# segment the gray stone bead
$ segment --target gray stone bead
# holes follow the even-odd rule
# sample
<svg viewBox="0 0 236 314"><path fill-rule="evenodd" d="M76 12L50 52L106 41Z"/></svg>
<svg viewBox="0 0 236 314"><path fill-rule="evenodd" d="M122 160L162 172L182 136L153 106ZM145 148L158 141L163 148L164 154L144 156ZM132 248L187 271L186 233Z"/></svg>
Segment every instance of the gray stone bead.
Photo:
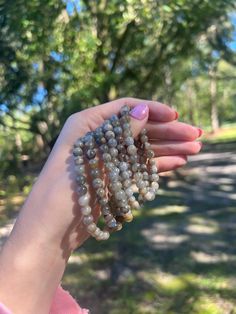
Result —
<svg viewBox="0 0 236 314"><path fill-rule="evenodd" d="M102 206L101 210L103 215L107 215L110 214L110 208L108 204L107 204L103 206Z"/></svg>
<svg viewBox="0 0 236 314"><path fill-rule="evenodd" d="M150 175L150 179L151 181L155 181L155 182L159 180L159 175L155 173Z"/></svg>
<svg viewBox="0 0 236 314"><path fill-rule="evenodd" d="M87 225L87 230L89 233L93 233L96 229L97 227L95 223L90 223L92 224Z"/></svg>
<svg viewBox="0 0 236 314"><path fill-rule="evenodd" d="M147 172L147 165L145 164L141 164L141 171L145 172L146 170Z"/></svg>
<svg viewBox="0 0 236 314"><path fill-rule="evenodd" d="M85 207L81 207L81 213L85 216L91 214L92 210L93 209L89 206L83 206Z"/></svg>
<svg viewBox="0 0 236 314"><path fill-rule="evenodd" d="M84 146L84 144L82 140L80 139L76 140L76 142L74 143L74 147L78 147L83 148Z"/></svg>
<svg viewBox="0 0 236 314"><path fill-rule="evenodd" d="M130 157L130 161L132 164L138 162L139 158L137 154L132 155Z"/></svg>
<svg viewBox="0 0 236 314"><path fill-rule="evenodd" d="M127 105L125 105L121 107L120 112L121 116L128 115L130 111L130 107Z"/></svg>
<svg viewBox="0 0 236 314"><path fill-rule="evenodd" d="M143 177L142 173L140 172L138 172L134 174L134 177L135 181L138 181L142 179Z"/></svg>
<svg viewBox="0 0 236 314"><path fill-rule="evenodd" d="M146 186L145 182L142 180L140 180L136 182L137 187L140 189L147 187Z"/></svg>
<svg viewBox="0 0 236 314"><path fill-rule="evenodd" d="M132 135L132 131L129 129L125 129L123 132L123 136L126 137L131 137Z"/></svg>
<svg viewBox="0 0 236 314"><path fill-rule="evenodd" d="M101 198L105 196L105 190L102 188L98 188L96 191L97 196Z"/></svg>
<svg viewBox="0 0 236 314"><path fill-rule="evenodd" d="M77 188L77 192L79 196L85 195L86 194L88 190L86 186L85 185L81 185Z"/></svg>
<svg viewBox="0 0 236 314"><path fill-rule="evenodd" d="M91 169L91 173L90 171L92 177L94 178L98 178L102 175L101 174L100 170L95 168L96 169Z"/></svg>
<svg viewBox="0 0 236 314"><path fill-rule="evenodd" d="M92 134L91 133L93 132L89 132L84 136L83 141L86 147L86 143L90 142L94 142L94 139Z"/></svg>
<svg viewBox="0 0 236 314"><path fill-rule="evenodd" d="M151 184L151 186L155 192L156 191L159 189L159 184L155 181L154 180Z"/></svg>
<svg viewBox="0 0 236 314"><path fill-rule="evenodd" d="M109 152L112 157L114 157L118 156L118 150L116 148L112 147L113 148L110 148Z"/></svg>
<svg viewBox="0 0 236 314"><path fill-rule="evenodd" d="M76 174L80 175L85 173L85 166L82 164L78 165L77 165L74 167Z"/></svg>
<svg viewBox="0 0 236 314"><path fill-rule="evenodd" d="M105 165L108 170L111 170L115 168L115 165L111 162L106 162Z"/></svg>
<svg viewBox="0 0 236 314"><path fill-rule="evenodd" d="M118 206L123 207L127 205L127 199L125 195L125 198L117 201L118 205Z"/></svg>
<svg viewBox="0 0 236 314"><path fill-rule="evenodd" d="M130 196L128 200L129 202L133 202L137 200L136 199L134 196Z"/></svg>
<svg viewBox="0 0 236 314"><path fill-rule="evenodd" d="M148 137L145 135L141 135L140 138L141 143L146 143L148 141Z"/></svg>
<svg viewBox="0 0 236 314"><path fill-rule="evenodd" d="M128 171L124 171L121 173L121 177L125 180L130 178L130 173L129 175Z"/></svg>
<svg viewBox="0 0 236 314"><path fill-rule="evenodd" d="M129 212L131 208L130 205L126 204L128 205L126 205L122 207L121 208L122 213L126 213L125 214Z"/></svg>
<svg viewBox="0 0 236 314"><path fill-rule="evenodd" d="M122 171L126 171L127 170L129 166L127 162L120 162L119 167L120 170Z"/></svg>
<svg viewBox="0 0 236 314"><path fill-rule="evenodd" d="M123 126L123 130L130 130L130 123L124 123Z"/></svg>
<svg viewBox="0 0 236 314"><path fill-rule="evenodd" d="M132 155L137 153L137 148L133 145L131 145L127 147L127 151L129 155Z"/></svg>
<svg viewBox="0 0 236 314"><path fill-rule="evenodd" d="M99 178L97 178L93 180L92 183L93 187L96 189L103 187L103 181Z"/></svg>
<svg viewBox="0 0 236 314"><path fill-rule="evenodd" d="M106 162L111 162L112 158L110 154L108 153L104 153L102 156L102 157L105 163Z"/></svg>
<svg viewBox="0 0 236 314"><path fill-rule="evenodd" d="M151 158L149 161L150 165L152 166L156 166L156 162L154 158Z"/></svg>
<svg viewBox="0 0 236 314"><path fill-rule="evenodd" d="M115 219L114 218L110 220L107 224L108 227L111 228L116 228L117 227L117 223Z"/></svg>
<svg viewBox="0 0 236 314"><path fill-rule="evenodd" d="M89 224L93 223L93 216L91 215L86 215L88 216L84 216L83 221L84 224L87 225L91 225Z"/></svg>
<svg viewBox="0 0 236 314"><path fill-rule="evenodd" d="M106 144L107 141L105 137L102 137L100 140L101 145L102 144Z"/></svg>
<svg viewBox="0 0 236 314"><path fill-rule="evenodd" d="M105 222L109 222L110 220L114 218L111 212L110 212L104 217L105 221Z"/></svg>
<svg viewBox="0 0 236 314"><path fill-rule="evenodd" d="M150 171L152 174L157 173L158 169L155 165L150 167Z"/></svg>
<svg viewBox="0 0 236 314"><path fill-rule="evenodd" d="M115 182L114 181L111 185L113 191L119 191L122 187L122 183L119 181Z"/></svg>
<svg viewBox="0 0 236 314"><path fill-rule="evenodd" d="M121 200L125 198L126 196L125 192L122 190L121 190L115 193L115 195L116 199Z"/></svg>
<svg viewBox="0 0 236 314"><path fill-rule="evenodd" d="M147 150L150 150L151 148L151 144L149 142L145 142L144 144L144 148Z"/></svg>
<svg viewBox="0 0 236 314"><path fill-rule="evenodd" d="M93 149L95 146L95 142L93 141L89 141L85 142L85 145L87 149Z"/></svg>
<svg viewBox="0 0 236 314"><path fill-rule="evenodd" d="M107 204L107 200L104 198L102 198L98 200L99 204L102 206L108 205Z"/></svg>
<svg viewBox="0 0 236 314"><path fill-rule="evenodd" d="M86 153L87 158L89 159L93 159L96 155L96 151L93 149L88 149Z"/></svg>
<svg viewBox="0 0 236 314"><path fill-rule="evenodd" d="M152 189L150 189L145 195L145 199L149 201L151 201L155 199L155 191Z"/></svg>
<svg viewBox="0 0 236 314"><path fill-rule="evenodd" d="M143 175L143 180L148 180L149 179L149 175L147 171L144 171L142 175Z"/></svg>
<svg viewBox="0 0 236 314"><path fill-rule="evenodd" d="M119 173L116 172L118 171L111 170L110 174L109 172L109 177L112 182L119 180Z"/></svg>
<svg viewBox="0 0 236 314"><path fill-rule="evenodd" d="M123 132L121 127L119 126L118 126L113 129L115 130L113 130L116 135L121 135Z"/></svg>
<svg viewBox="0 0 236 314"><path fill-rule="evenodd" d="M129 179L125 179L123 183L123 186L126 188L130 187L132 183L133 182Z"/></svg>
<svg viewBox="0 0 236 314"><path fill-rule="evenodd" d="M133 174L131 170L126 171L128 172L130 178L131 177L132 177Z"/></svg>
<svg viewBox="0 0 236 314"><path fill-rule="evenodd" d="M114 139L115 137L115 133L112 131L108 131L105 133L105 137L108 141L110 139Z"/></svg>
<svg viewBox="0 0 236 314"><path fill-rule="evenodd" d="M78 165L84 164L84 160L83 157L79 156L78 155L75 159L74 157L74 162L77 166Z"/></svg>
<svg viewBox="0 0 236 314"><path fill-rule="evenodd" d="M129 197L133 195L133 191L132 187L127 187L129 188L126 188L125 192L128 197Z"/></svg>
<svg viewBox="0 0 236 314"><path fill-rule="evenodd" d="M108 146L111 147L116 147L117 146L117 142L116 139L112 138L108 140Z"/></svg>
<svg viewBox="0 0 236 314"><path fill-rule="evenodd" d="M130 136L129 136L125 138L125 144L129 146L129 145L133 145L134 143L134 139Z"/></svg>
<svg viewBox="0 0 236 314"><path fill-rule="evenodd" d="M86 177L82 175L78 175L76 178L77 183L81 185L85 184L86 180Z"/></svg>
<svg viewBox="0 0 236 314"><path fill-rule="evenodd" d="M142 135L146 135L147 134L147 130L145 128L141 130L140 134Z"/></svg>
<svg viewBox="0 0 236 314"><path fill-rule="evenodd" d="M154 151L152 150L147 150L146 154L148 158L153 158L155 155Z"/></svg>
<svg viewBox="0 0 236 314"><path fill-rule="evenodd" d="M113 162L115 166L119 166L120 161L119 160L119 159L115 157L114 159L113 157Z"/></svg>
<svg viewBox="0 0 236 314"><path fill-rule="evenodd" d="M141 167L140 163L134 163L131 168L132 168L132 171L135 172L139 171Z"/></svg>
<svg viewBox="0 0 236 314"><path fill-rule="evenodd" d="M73 149L73 155L76 156L83 156L83 150L79 147L77 147Z"/></svg>
<svg viewBox="0 0 236 314"><path fill-rule="evenodd" d="M111 123L115 121L119 121L119 119L117 115L115 114L113 114L109 120Z"/></svg>
<svg viewBox="0 0 236 314"><path fill-rule="evenodd" d="M98 168L98 164L99 160L95 158L90 160L89 161L89 166L92 168L90 169L94 169Z"/></svg>
<svg viewBox="0 0 236 314"><path fill-rule="evenodd" d="M126 150L123 144L118 144L117 147L118 151L122 153L126 153Z"/></svg>
<svg viewBox="0 0 236 314"><path fill-rule="evenodd" d="M100 150L104 153L108 153L109 151L109 146L107 144L103 144L100 146Z"/></svg>
<svg viewBox="0 0 236 314"><path fill-rule="evenodd" d="M88 205L90 198L89 194L85 194L85 195L79 197L78 201L80 206L82 206L83 207Z"/></svg>
<svg viewBox="0 0 236 314"><path fill-rule="evenodd" d="M110 122L105 124L104 123L103 130L105 132L114 130L113 129L113 127L111 123Z"/></svg>

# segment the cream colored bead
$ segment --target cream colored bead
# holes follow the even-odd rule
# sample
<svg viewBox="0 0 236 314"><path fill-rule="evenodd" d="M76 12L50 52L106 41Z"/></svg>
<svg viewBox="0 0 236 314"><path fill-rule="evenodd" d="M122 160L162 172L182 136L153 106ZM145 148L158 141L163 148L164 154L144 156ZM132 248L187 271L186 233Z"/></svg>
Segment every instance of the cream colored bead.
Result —
<svg viewBox="0 0 236 314"><path fill-rule="evenodd" d="M87 215L91 214L91 212L92 210L90 206L86 206L81 208L81 212L83 215Z"/></svg>
<svg viewBox="0 0 236 314"><path fill-rule="evenodd" d="M93 233L96 229L97 227L95 223L92 223L87 226L87 230L89 233Z"/></svg>
<svg viewBox="0 0 236 314"><path fill-rule="evenodd" d="M80 206L84 206L83 207L88 205L90 200L90 198L89 194L84 194L86 195L80 196L78 201Z"/></svg>

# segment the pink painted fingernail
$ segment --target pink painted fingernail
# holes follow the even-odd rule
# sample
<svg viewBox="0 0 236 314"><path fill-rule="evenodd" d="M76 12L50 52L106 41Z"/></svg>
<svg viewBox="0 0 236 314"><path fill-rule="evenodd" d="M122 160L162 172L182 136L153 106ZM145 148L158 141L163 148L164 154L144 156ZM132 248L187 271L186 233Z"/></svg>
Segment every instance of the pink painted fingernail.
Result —
<svg viewBox="0 0 236 314"><path fill-rule="evenodd" d="M147 117L149 110L148 106L145 104L140 104L138 105L131 110L130 115L134 118L140 120L142 120Z"/></svg>
<svg viewBox="0 0 236 314"><path fill-rule="evenodd" d="M200 138L203 133L203 130L199 128L198 127L199 135Z"/></svg>

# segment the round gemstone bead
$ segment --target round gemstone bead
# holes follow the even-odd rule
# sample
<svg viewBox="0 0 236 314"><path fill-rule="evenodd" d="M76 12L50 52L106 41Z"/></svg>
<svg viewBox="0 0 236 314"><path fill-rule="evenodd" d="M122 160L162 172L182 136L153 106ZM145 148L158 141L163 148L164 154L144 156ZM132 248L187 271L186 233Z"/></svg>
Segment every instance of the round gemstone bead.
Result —
<svg viewBox="0 0 236 314"><path fill-rule="evenodd" d="M116 199L121 200L125 198L126 196L124 191L122 190L121 190L115 193L115 195Z"/></svg>
<svg viewBox="0 0 236 314"><path fill-rule="evenodd" d="M110 162L112 159L111 155L109 153L105 153L102 155L104 162Z"/></svg>
<svg viewBox="0 0 236 314"><path fill-rule="evenodd" d="M86 226L87 225L91 224L93 221L93 216L91 215L86 215L85 217L84 215L83 222Z"/></svg>
<svg viewBox="0 0 236 314"><path fill-rule="evenodd" d="M81 207L86 206L87 206L90 200L89 194L85 194L85 195L79 197L78 201L80 206L83 206Z"/></svg>
<svg viewBox="0 0 236 314"><path fill-rule="evenodd" d="M88 190L86 186L84 185L80 185L77 190L78 195L81 196L86 194Z"/></svg>
<svg viewBox="0 0 236 314"><path fill-rule="evenodd" d="M118 150L115 148L114 147L110 148L110 152L109 150L111 156L114 157L118 156Z"/></svg>
<svg viewBox="0 0 236 314"><path fill-rule="evenodd" d="M116 147L117 146L117 142L116 139L112 138L108 140L108 146L111 147Z"/></svg>
<svg viewBox="0 0 236 314"><path fill-rule="evenodd" d="M73 155L76 156L82 156L83 154L83 150L79 147L77 147L73 149Z"/></svg>
<svg viewBox="0 0 236 314"><path fill-rule="evenodd" d="M90 232L94 232L95 231L97 227L95 223L89 223L91 224L87 225L87 230L90 234Z"/></svg>
<svg viewBox="0 0 236 314"><path fill-rule="evenodd" d="M103 181L99 178L97 178L93 180L92 183L93 187L96 189L103 187Z"/></svg>
<svg viewBox="0 0 236 314"><path fill-rule="evenodd" d="M99 178L101 175L101 173L99 169L91 169L91 173L90 171L92 177L95 178Z"/></svg>
<svg viewBox="0 0 236 314"><path fill-rule="evenodd" d="M83 157L79 156L77 156L74 160L75 164L78 165L84 164L84 160Z"/></svg>
<svg viewBox="0 0 236 314"><path fill-rule="evenodd" d="M105 196L105 190L102 188L98 188L96 191L96 193L100 198Z"/></svg>
<svg viewBox="0 0 236 314"><path fill-rule="evenodd" d="M82 165L76 165L74 169L75 169L76 174L82 175L83 173L84 175L85 170L85 166L81 164Z"/></svg>
<svg viewBox="0 0 236 314"><path fill-rule="evenodd" d="M86 181L86 177L82 175L78 175L76 178L77 183L81 184L82 186Z"/></svg>
<svg viewBox="0 0 236 314"><path fill-rule="evenodd" d="M135 145L131 145L127 147L127 150L128 154L132 155L137 153L137 147L136 149Z"/></svg>
<svg viewBox="0 0 236 314"><path fill-rule="evenodd" d="M83 206L85 207L81 207L81 213L85 216L90 215L92 210L90 206Z"/></svg>
<svg viewBox="0 0 236 314"><path fill-rule="evenodd" d="M134 144L134 140L131 136L127 136L129 137L126 137L125 142L125 144L129 146L129 145L133 145Z"/></svg>
<svg viewBox="0 0 236 314"><path fill-rule="evenodd" d="M121 162L119 165L119 169L122 171L126 171L128 168L128 163L126 162Z"/></svg>
<svg viewBox="0 0 236 314"><path fill-rule="evenodd" d="M96 155L96 151L93 149L88 149L86 153L87 158L89 159L93 159Z"/></svg>
<svg viewBox="0 0 236 314"><path fill-rule="evenodd" d="M92 169L96 169L98 166L98 159L91 159L90 161L89 159L89 164Z"/></svg>

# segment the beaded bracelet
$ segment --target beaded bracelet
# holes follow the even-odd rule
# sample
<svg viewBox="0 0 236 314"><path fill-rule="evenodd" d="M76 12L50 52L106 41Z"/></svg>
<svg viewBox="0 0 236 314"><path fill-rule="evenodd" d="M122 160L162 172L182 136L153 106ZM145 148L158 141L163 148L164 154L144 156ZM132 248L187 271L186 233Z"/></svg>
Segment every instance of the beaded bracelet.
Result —
<svg viewBox="0 0 236 314"><path fill-rule="evenodd" d="M158 180L159 180L158 171L154 157L155 155L148 140L146 129L142 130L139 136L135 140L132 134L129 115L130 111L130 107L126 105L121 108L119 115L113 115L94 131L87 133L84 137L80 138L75 142L73 150L76 177L78 198L78 202L80 206L83 222L86 227L89 234L99 240L105 240L109 238L111 232L121 230L123 223L133 221L132 209L139 209L144 202L154 200L159 187ZM105 227L102 231L94 221L90 204L90 195L88 187L89 178L92 183L91 188L97 198L97 202L100 206L100 209L105 221ZM99 159L102 160L104 167L99 166ZM86 176L85 165L86 164L89 170ZM135 191L138 191L138 198L134 196Z"/></svg>

